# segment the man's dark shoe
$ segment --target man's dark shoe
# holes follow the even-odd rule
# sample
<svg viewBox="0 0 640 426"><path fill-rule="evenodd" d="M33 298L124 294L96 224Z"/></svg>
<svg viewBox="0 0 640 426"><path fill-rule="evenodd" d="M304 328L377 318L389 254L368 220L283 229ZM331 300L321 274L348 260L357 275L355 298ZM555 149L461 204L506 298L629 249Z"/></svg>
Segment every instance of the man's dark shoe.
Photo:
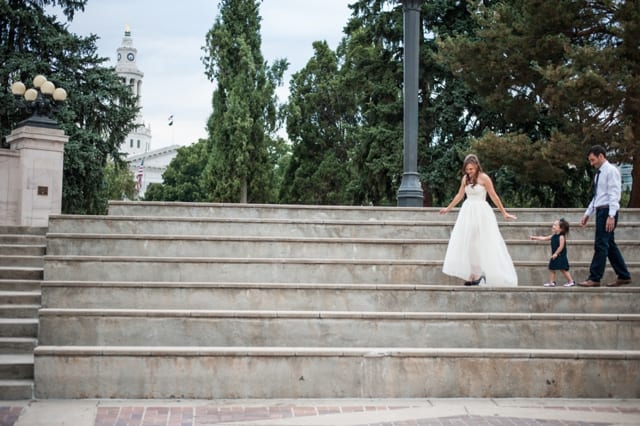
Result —
<svg viewBox="0 0 640 426"><path fill-rule="evenodd" d="M607 287L617 287L619 286L631 284L632 280L629 278L630 279L625 279L617 278L616 281L606 284Z"/></svg>
<svg viewBox="0 0 640 426"><path fill-rule="evenodd" d="M578 283L578 286L585 287L598 287L600 286L600 282L598 281L586 280L586 281Z"/></svg>

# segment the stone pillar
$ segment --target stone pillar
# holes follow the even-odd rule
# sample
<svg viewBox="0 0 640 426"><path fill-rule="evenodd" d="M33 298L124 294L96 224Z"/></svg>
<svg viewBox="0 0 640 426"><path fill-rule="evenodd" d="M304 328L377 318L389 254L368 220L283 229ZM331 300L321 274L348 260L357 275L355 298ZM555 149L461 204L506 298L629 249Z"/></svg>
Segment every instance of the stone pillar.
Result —
<svg viewBox="0 0 640 426"><path fill-rule="evenodd" d="M13 218L0 218L0 224L26 226L48 226L49 215L61 213L63 170L64 144L69 140L61 129L24 125L17 128L6 138L10 145L10 152L17 152L17 165L13 166L13 171L7 182L7 201L13 200L15 207L7 206L7 211L13 211ZM2 223L7 219L14 223Z"/></svg>
<svg viewBox="0 0 640 426"><path fill-rule="evenodd" d="M0 226L10 226L18 224L19 211L18 202L18 195L20 158L19 153L13 150L0 148Z"/></svg>
<svg viewBox="0 0 640 426"><path fill-rule="evenodd" d="M422 0L402 0L403 5L404 61L404 171L401 184L397 195L398 207L423 207L423 193L417 169L418 108L418 81L419 59L420 11Z"/></svg>

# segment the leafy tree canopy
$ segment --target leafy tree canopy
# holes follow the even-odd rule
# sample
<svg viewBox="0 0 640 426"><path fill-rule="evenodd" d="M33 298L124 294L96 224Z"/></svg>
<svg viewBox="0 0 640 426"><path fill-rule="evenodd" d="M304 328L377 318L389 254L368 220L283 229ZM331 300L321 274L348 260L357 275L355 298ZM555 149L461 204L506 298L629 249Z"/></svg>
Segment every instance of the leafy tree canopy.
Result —
<svg viewBox="0 0 640 426"><path fill-rule="evenodd" d="M65 147L62 210L67 213L102 213L106 211L104 169L109 158L119 159L118 147L132 128L138 108L131 92L120 80L113 70L103 65L107 58L100 58L96 53L96 36L81 37L71 33L53 16L46 13L44 7L60 7L67 19L71 20L76 12L83 10L86 0L51 1L42 0L38 1L0 1L0 87L9 87L14 81L22 81L29 84L37 74L43 74L57 86L65 88L69 95L64 107L54 116L60 126L70 138ZM19 109L15 99L7 90L0 92L0 131L3 139L27 113Z"/></svg>
<svg viewBox="0 0 640 426"><path fill-rule="evenodd" d="M350 204L347 189L350 179L350 150L346 138L346 130L355 110L347 105L348 97L343 95L338 72L338 58L325 41L313 43L315 54L303 69L293 75L290 86L289 102L286 109L287 119L287 132L292 144L292 158L281 185L280 194L281 201L287 203L314 204Z"/></svg>
<svg viewBox="0 0 640 426"><path fill-rule="evenodd" d="M504 170L511 178L510 188L503 188L512 194L514 203L563 207L583 205L588 201L591 182L591 172L586 161L586 150L595 143L605 145L612 153L611 159L632 161L637 171L640 110L637 100L640 59L637 45L640 17L640 4L633 1L574 1L514 0L507 2L468 2L478 28L473 34L462 33L440 38L440 59L478 95L482 106L492 112L491 119L483 122L485 134L474 141L473 147L485 160L485 167ZM639 186L635 184L632 193L632 205L640 206ZM527 200L518 199L517 193L527 194Z"/></svg>
<svg viewBox="0 0 640 426"><path fill-rule="evenodd" d="M204 188L204 183L202 175L207 163L208 155L207 140L201 140L192 145L179 148L176 157L172 160L163 174L163 184L150 184L145 193L145 200L150 201L179 201L194 202L207 201L207 194Z"/></svg>

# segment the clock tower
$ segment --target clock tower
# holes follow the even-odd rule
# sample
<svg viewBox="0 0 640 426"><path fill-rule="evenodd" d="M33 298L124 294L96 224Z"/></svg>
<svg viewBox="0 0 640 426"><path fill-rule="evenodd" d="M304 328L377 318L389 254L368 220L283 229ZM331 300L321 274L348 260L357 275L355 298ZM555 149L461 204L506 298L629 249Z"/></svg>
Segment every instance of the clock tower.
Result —
<svg viewBox="0 0 640 426"><path fill-rule="evenodd" d="M138 68L136 63L138 51L134 48L130 28L126 26L121 46L117 50L117 61L115 69L117 75L121 78L123 82L129 86L132 92L137 99L137 106L142 107L141 97L142 79L144 75ZM126 153L130 156L147 152L150 150L151 138L151 131L150 126L146 125L142 119L141 108L136 118L138 125L127 137L121 146L121 151Z"/></svg>

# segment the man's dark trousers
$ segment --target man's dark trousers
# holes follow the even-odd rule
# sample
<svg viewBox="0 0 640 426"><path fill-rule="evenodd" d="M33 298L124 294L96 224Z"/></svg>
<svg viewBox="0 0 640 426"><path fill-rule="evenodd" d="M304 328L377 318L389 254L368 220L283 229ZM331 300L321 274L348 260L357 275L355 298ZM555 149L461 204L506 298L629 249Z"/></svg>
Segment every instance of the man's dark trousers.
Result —
<svg viewBox="0 0 640 426"><path fill-rule="evenodd" d="M606 232L606 223L609 213L609 208L598 208L596 211L596 224L594 250L594 255L590 267L590 271L589 280L600 282L605 270L607 257L616 274L619 279L630 279L631 277L621 253L615 241L614 233L615 229L611 232ZM616 227L618 222L618 215L617 212L614 219Z"/></svg>

